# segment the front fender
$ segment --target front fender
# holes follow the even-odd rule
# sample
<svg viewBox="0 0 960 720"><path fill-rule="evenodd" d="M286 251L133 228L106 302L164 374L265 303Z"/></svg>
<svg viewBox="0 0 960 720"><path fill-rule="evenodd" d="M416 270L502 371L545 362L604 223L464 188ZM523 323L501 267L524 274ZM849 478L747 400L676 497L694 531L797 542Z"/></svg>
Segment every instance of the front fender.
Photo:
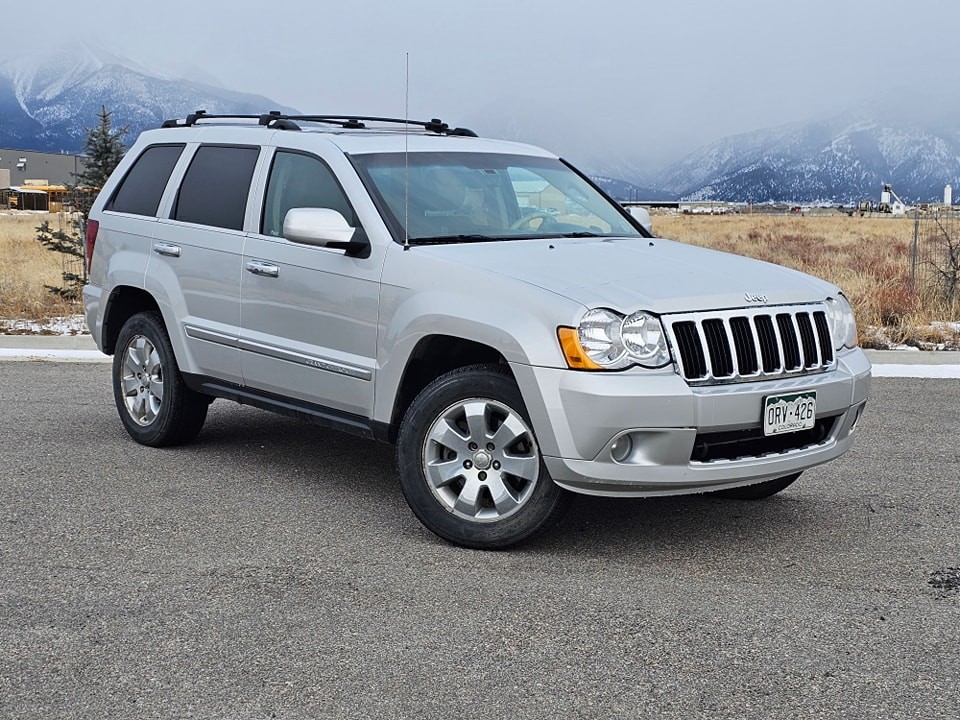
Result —
<svg viewBox="0 0 960 720"><path fill-rule="evenodd" d="M383 290L377 379L374 406L374 420L389 423L405 371L416 347L426 337L438 335L462 339L490 347L512 364L565 367L555 330L569 313L568 309L545 310L537 304L525 305L506 295L479 298L446 289L414 293L407 289L385 286ZM570 304L564 299L557 297L558 305ZM521 393L526 397L528 393L521 384Z"/></svg>

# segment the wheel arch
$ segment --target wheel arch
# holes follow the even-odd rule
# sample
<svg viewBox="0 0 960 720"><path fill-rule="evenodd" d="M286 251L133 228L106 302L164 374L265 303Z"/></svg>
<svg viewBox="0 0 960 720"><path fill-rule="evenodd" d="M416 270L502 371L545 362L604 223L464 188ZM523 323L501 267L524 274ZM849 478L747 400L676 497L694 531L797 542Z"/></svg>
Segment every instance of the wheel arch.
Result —
<svg viewBox="0 0 960 720"><path fill-rule="evenodd" d="M117 286L111 291L104 313L104 319L102 333L102 345L104 353L111 355L115 352L117 340L123 326L132 316L142 312L155 312L162 314L159 305L154 297L143 289L130 286Z"/></svg>
<svg viewBox="0 0 960 720"><path fill-rule="evenodd" d="M392 443L396 441L402 419L413 400L430 382L447 373L462 367L484 364L501 365L514 377L506 359L500 351L489 345L478 341L449 335L435 334L422 337L409 355L398 385L384 439Z"/></svg>

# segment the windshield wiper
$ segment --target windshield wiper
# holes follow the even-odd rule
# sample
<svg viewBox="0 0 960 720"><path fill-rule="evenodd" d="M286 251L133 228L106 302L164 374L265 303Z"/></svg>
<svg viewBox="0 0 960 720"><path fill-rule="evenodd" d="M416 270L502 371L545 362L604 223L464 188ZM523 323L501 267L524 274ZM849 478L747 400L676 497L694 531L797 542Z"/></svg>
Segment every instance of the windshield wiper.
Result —
<svg viewBox="0 0 960 720"><path fill-rule="evenodd" d="M447 244L477 242L489 242L494 241L518 239L526 236L512 235L514 236L503 236L499 235L495 236L480 234L457 234L455 235L433 236L412 238L408 239L411 244Z"/></svg>
<svg viewBox="0 0 960 720"><path fill-rule="evenodd" d="M608 235L586 231L578 231L576 232L562 233L558 235L559 237L570 238L583 238L604 237Z"/></svg>

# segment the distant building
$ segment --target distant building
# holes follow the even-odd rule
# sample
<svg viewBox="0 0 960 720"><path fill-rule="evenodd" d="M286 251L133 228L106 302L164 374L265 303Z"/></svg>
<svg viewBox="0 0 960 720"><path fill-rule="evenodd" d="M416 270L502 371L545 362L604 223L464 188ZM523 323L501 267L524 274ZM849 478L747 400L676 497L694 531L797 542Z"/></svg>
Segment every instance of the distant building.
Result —
<svg viewBox="0 0 960 720"><path fill-rule="evenodd" d="M66 185L74 182L75 176L81 172L84 156L19 150L0 148L0 171L5 169L10 171L10 184L15 185L22 184L22 180L29 178L44 178L52 185Z"/></svg>
<svg viewBox="0 0 960 720"><path fill-rule="evenodd" d="M67 185L75 182L75 176L81 172L84 160L83 156L0 148L0 207L15 209L57 211L61 209Z"/></svg>

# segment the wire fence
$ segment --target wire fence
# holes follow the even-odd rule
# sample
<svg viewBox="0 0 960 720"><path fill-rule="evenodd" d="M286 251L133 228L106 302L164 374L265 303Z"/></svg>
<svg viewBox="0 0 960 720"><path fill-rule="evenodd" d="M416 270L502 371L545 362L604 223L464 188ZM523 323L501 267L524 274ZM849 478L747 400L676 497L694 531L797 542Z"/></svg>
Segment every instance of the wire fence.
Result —
<svg viewBox="0 0 960 720"><path fill-rule="evenodd" d="M924 213L916 212L912 250L911 279L914 291L920 297L953 306L960 300L960 213L942 209Z"/></svg>
<svg viewBox="0 0 960 720"><path fill-rule="evenodd" d="M57 214L59 230L71 237L75 245L74 253L61 253L62 265L62 273L64 284L60 290L60 294L71 299L78 299L83 286L87 279L85 262L83 256L84 244L82 216L77 211L62 210Z"/></svg>

